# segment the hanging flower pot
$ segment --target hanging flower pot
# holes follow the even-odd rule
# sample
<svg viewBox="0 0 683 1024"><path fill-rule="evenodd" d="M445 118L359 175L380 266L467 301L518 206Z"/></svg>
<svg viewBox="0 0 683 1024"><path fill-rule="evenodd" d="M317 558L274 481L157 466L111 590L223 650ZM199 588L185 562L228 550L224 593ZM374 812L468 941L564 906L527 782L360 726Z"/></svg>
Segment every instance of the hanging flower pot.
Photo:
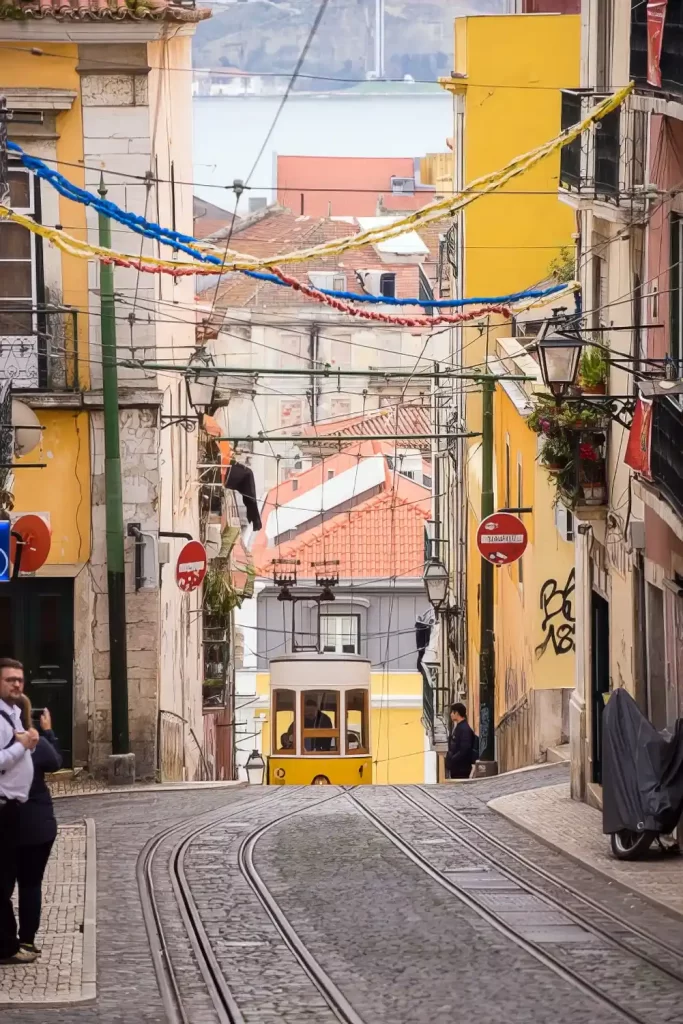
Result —
<svg viewBox="0 0 683 1024"><path fill-rule="evenodd" d="M587 384L581 383L581 389L584 394L601 395L606 395L606 384L604 383Z"/></svg>

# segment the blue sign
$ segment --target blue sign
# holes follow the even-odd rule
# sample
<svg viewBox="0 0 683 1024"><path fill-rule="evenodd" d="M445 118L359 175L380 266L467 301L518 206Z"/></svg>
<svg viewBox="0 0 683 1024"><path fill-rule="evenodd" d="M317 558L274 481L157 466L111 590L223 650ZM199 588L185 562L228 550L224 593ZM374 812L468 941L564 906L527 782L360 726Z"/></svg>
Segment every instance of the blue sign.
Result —
<svg viewBox="0 0 683 1024"><path fill-rule="evenodd" d="M10 582L10 551L11 523L7 520L0 520L0 582Z"/></svg>

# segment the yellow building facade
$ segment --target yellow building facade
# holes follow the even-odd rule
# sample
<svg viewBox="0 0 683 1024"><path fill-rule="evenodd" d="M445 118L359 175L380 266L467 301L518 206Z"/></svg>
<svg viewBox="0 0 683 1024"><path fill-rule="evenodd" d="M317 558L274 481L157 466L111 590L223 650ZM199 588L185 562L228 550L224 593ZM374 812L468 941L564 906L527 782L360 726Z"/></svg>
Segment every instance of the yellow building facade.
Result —
<svg viewBox="0 0 683 1024"><path fill-rule="evenodd" d="M98 264L66 254L22 228L0 219L0 254L6 286L0 290L0 384L11 381L11 397L32 409L42 427L40 445L16 462L8 481L14 522L28 513L48 522L52 541L45 564L0 586L0 655L21 658L33 704L50 707L68 767L105 768L112 749L105 521L104 440ZM168 2L154 7L129 3L114 19L86 5L74 21L71 9L45 4L37 21L10 3L0 8L1 90L11 114L8 138L80 187L96 193L102 173L110 199L121 208L192 234L192 161L191 41L195 23L209 13ZM162 765L163 710L189 725L180 760L186 777L192 777L201 756L191 735L202 729L200 594L184 595L175 586L174 566L183 536L200 534L196 485L196 442L179 425L163 431L162 413L188 413L183 379L119 368L119 420L125 544L130 745L141 777L152 778ZM155 280L127 269L115 268L117 339L124 357L136 352L152 358L156 352L185 361L195 341L194 283ZM17 212L93 244L98 240L98 217L84 205L64 198L52 185L27 170L9 150L10 203ZM141 254L141 238L115 222L112 226L113 248ZM145 532L144 572L136 574L136 547L128 523ZM161 303L176 301L181 311L174 322L156 315ZM167 561L158 559L160 532L171 536ZM158 254L158 245L145 240L144 254Z"/></svg>
<svg viewBox="0 0 683 1024"><path fill-rule="evenodd" d="M545 758L546 749L566 739L569 694L574 678L572 521L553 501L553 491L537 460L537 438L527 425L535 384L501 381L494 395L494 508L532 508L522 516L530 538L526 553L517 564L495 570L496 747L502 771ZM441 81L454 99L454 183L457 190L557 135L561 127L561 89L575 87L579 82L580 18L567 15L510 15L460 18L455 21L455 67L453 77ZM572 243L573 213L556 200L560 155L556 152L496 192L472 202L453 224L455 257L452 290L457 297L497 296L548 283L552 265ZM444 467L450 493L461 492L461 501L449 501L441 513L449 541L448 555L455 588L466 604L466 624L457 658L461 680L457 689L466 695L476 721L479 698L480 609L481 560L475 542L481 515L482 455L479 437L464 442L458 468ZM537 366L513 336L513 324L492 316L487 324L453 331L449 359L462 368L483 367L494 373L537 374ZM482 432L482 398L475 388L459 399L467 431Z"/></svg>

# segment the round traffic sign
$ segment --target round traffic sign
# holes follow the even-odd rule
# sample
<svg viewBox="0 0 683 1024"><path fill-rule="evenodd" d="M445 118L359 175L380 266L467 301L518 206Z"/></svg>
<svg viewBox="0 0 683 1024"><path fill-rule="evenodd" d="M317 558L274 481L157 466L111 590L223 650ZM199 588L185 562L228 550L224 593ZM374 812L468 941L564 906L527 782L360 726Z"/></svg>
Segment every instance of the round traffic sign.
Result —
<svg viewBox="0 0 683 1024"><path fill-rule="evenodd" d="M190 592L198 588L203 581L207 571L207 555L204 546L198 541L193 540L184 545L179 555L176 570L176 579L178 587L185 592Z"/></svg>
<svg viewBox="0 0 683 1024"><path fill-rule="evenodd" d="M20 572L34 572L41 568L47 559L51 545L51 529L42 517L34 514L28 514L19 517L12 525L12 534L19 534L22 540L19 567ZM16 564L19 544L16 538L12 535L10 557L13 564Z"/></svg>
<svg viewBox="0 0 683 1024"><path fill-rule="evenodd" d="M481 556L491 563L499 566L513 563L521 557L527 547L528 539L527 531L520 518L510 513L500 512L491 515L484 519L479 526L477 533L477 546Z"/></svg>

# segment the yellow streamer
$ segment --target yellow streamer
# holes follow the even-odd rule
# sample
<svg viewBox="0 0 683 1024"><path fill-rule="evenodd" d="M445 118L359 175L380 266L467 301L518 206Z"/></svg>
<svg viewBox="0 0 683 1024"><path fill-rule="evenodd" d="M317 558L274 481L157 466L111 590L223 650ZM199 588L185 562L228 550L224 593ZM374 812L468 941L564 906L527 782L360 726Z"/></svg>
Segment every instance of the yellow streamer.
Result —
<svg viewBox="0 0 683 1024"><path fill-rule="evenodd" d="M81 258L92 258L129 263L153 271L157 269L179 273L220 274L232 271L267 269L278 265L302 262L310 259L338 255L346 251L381 242L455 214L481 196L491 193L578 137L596 122L618 107L633 89L634 83L630 83L599 103L586 118L543 145L516 157L502 168L474 180L458 195L437 201L396 221L316 246L270 257L259 258L229 249L222 266L190 261L174 261L123 253L76 239L60 229L46 227L0 204L0 214L44 238L68 254ZM197 244L197 253L225 255L217 246Z"/></svg>

